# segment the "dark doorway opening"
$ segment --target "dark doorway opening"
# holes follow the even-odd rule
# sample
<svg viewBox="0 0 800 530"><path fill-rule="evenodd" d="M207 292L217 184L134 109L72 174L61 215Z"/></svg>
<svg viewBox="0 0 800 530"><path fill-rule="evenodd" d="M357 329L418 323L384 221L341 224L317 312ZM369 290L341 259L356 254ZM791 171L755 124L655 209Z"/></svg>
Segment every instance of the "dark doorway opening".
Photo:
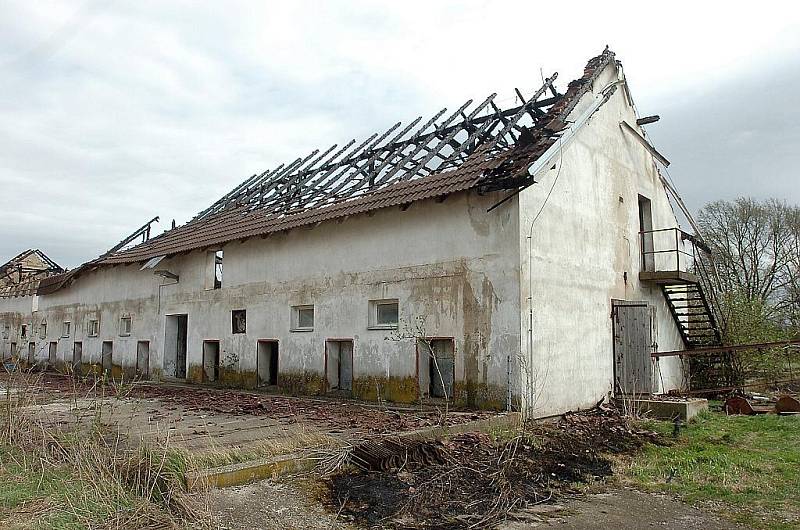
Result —
<svg viewBox="0 0 800 530"><path fill-rule="evenodd" d="M34 342L29 342L28 347L28 356L27 361L30 366L34 365L36 361L35 356L36 358L36 343Z"/></svg>
<svg viewBox="0 0 800 530"><path fill-rule="evenodd" d="M72 361L72 370L74 375L78 376L82 375L82 342L76 342L73 344Z"/></svg>
<svg viewBox="0 0 800 530"><path fill-rule="evenodd" d="M137 375L144 378L149 377L149 365L150 345L149 341L138 341L137 346L137 356L136 367Z"/></svg>
<svg viewBox="0 0 800 530"><path fill-rule="evenodd" d="M351 391L353 378L353 340L328 340L326 343L326 375L329 390L334 390Z"/></svg>
<svg viewBox="0 0 800 530"><path fill-rule="evenodd" d="M450 338L424 340L418 345L419 365L419 379L420 389L427 392L429 396L434 398L451 399L453 395L455 369L454 340Z"/></svg>
<svg viewBox="0 0 800 530"><path fill-rule="evenodd" d="M54 341L49 343L48 359L48 363L50 367L55 366L57 361L57 349L58 343Z"/></svg>
<svg viewBox="0 0 800 530"><path fill-rule="evenodd" d="M164 367L165 374L179 379L186 379L187 337L188 315L184 314L166 315Z"/></svg>
<svg viewBox="0 0 800 530"><path fill-rule="evenodd" d="M113 341L103 341L102 344L101 356L101 360L102 368L105 373L110 376L112 371L113 363Z"/></svg>
<svg viewBox="0 0 800 530"><path fill-rule="evenodd" d="M257 364L258 386L273 386L277 385L278 375L278 341L274 340L259 340L257 344Z"/></svg>
<svg viewBox="0 0 800 530"><path fill-rule="evenodd" d="M640 233L640 244L642 248L642 271L651 272L655 271L655 264L654 241L651 200L639 194L638 199L639 227Z"/></svg>
<svg viewBox="0 0 800 530"><path fill-rule="evenodd" d="M220 345L218 341L203 341L203 382L214 382L218 381L219 377L220 351Z"/></svg>

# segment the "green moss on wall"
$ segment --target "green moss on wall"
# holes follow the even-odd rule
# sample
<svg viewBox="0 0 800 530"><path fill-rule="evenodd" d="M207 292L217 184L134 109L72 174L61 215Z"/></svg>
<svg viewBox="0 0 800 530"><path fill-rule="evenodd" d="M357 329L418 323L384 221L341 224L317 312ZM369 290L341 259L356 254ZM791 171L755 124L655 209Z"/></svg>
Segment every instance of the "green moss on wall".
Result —
<svg viewBox="0 0 800 530"><path fill-rule="evenodd" d="M281 372L278 376L278 386L282 391L292 395L319 395L324 393L325 389L325 382L322 375L314 372Z"/></svg>
<svg viewBox="0 0 800 530"><path fill-rule="evenodd" d="M354 398L369 401L376 401L380 400L401 403L413 403L417 401L419 393L416 379L410 376L401 378L397 377L391 377L369 376L354 379L352 394Z"/></svg>

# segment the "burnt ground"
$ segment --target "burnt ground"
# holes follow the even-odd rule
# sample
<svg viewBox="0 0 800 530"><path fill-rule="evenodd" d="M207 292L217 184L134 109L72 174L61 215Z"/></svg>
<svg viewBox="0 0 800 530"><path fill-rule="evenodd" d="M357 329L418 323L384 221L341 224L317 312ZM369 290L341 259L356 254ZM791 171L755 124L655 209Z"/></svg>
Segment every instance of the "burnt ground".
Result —
<svg viewBox="0 0 800 530"><path fill-rule="evenodd" d="M734 530L738 528L729 522L687 505L668 496L645 493L630 489L607 487L603 492L562 496L557 503L544 504L515 512L514 516L498 524L498 530L527 530L531 529L592 530L599 528L621 530L661 529L682 530ZM222 530L303 530L311 528L323 528L333 530L353 530L363 527L353 522L350 517L335 510L326 510L318 503L315 490L323 485L319 480L306 477L285 477L275 480L268 480L250 485L211 491L209 500L216 527Z"/></svg>
<svg viewBox="0 0 800 530"><path fill-rule="evenodd" d="M566 415L556 422L534 424L523 434L496 440L483 433L460 434L442 442L421 442L406 450L403 460L386 455L383 461L372 459L361 460L367 469L337 473L325 481L327 489L324 501L330 509L367 527L456 529L473 527L494 527L511 517L537 506L549 504L577 492L580 484L594 483L613 474L611 456L632 453L646 443L662 443L657 433L636 429L612 409L597 409L590 412ZM366 451L368 456L398 449L384 444ZM386 470L386 458L403 464ZM417 454L425 455L424 462L414 459ZM425 451L419 451L421 443L425 443Z"/></svg>

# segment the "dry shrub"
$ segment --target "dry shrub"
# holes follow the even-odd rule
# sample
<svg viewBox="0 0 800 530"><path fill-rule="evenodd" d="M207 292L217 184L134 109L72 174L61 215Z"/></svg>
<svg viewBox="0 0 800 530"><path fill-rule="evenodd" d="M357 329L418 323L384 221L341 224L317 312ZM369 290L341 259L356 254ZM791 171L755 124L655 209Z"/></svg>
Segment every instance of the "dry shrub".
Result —
<svg viewBox="0 0 800 530"><path fill-rule="evenodd" d="M186 455L171 448L168 436L145 442L131 440L103 423L104 408L114 407L113 400L103 400L94 391L87 396L92 404L94 415L88 424L78 421L67 426L50 424L36 405L40 389L40 377L32 373L12 372L5 380L5 400L0 421L0 443L8 449L7 457L28 473L41 475L42 482L48 474L64 473L80 487L70 488L70 494L59 496L64 505L57 508L70 514L86 528L136 528L153 529L189 527L202 528L209 526L208 508L203 499L186 494ZM77 383L73 395L79 394Z"/></svg>

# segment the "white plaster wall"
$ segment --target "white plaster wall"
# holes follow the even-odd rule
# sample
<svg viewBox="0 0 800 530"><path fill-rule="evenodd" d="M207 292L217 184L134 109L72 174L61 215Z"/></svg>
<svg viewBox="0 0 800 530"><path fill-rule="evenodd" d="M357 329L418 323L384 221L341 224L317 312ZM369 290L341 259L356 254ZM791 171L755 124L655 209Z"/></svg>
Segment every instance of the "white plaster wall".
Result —
<svg viewBox="0 0 800 530"><path fill-rule="evenodd" d="M70 361L74 342L83 342L83 362L100 362L102 341L114 341L114 363L127 367L136 366L136 341L149 340L151 368L163 366L165 315L188 313L188 365L201 365L203 340L219 340L222 359L237 359L236 369L255 371L257 339L279 340L280 371L324 372L325 340L343 338L354 340L354 376L416 377L417 354L415 340L386 341L389 331L368 329L368 304L371 299L398 299L401 319L413 323L417 316L425 316L424 331L431 337L453 337L456 345L456 380L463 380L468 372L474 381L506 390L509 357L516 357L519 346L518 217L514 211L485 212L499 197L466 192L453 195L442 202L432 200L415 203L405 211L396 207L304 229L224 245L223 289L207 289L208 253L200 251L162 262L156 267L180 275L178 284L154 275L152 270L140 271L138 265L107 267L79 276L70 287L40 298L38 318L48 321L48 336L41 342L58 341L59 360ZM315 305L315 329L310 332L290 332L291 305ZM247 309L247 334L232 334L231 310ZM0 302L0 312L30 315L30 302ZM119 337L119 320L123 315L133 318L130 337ZM100 336L87 337L88 319L100 317ZM60 337L63 321L72 321L71 337ZM39 358L47 359L46 346Z"/></svg>
<svg viewBox="0 0 800 530"><path fill-rule="evenodd" d="M638 200L639 193L652 201L653 226L657 229L678 226L650 154L618 125L623 119L634 125L636 117L627 100L623 86L619 87L609 100L576 135L555 160L555 168L538 175L539 182L519 194L521 274L521 352L520 383L535 415L543 416L591 406L613 390L613 336L611 314L611 299L646 301L656 308L658 350L682 349L683 343L660 290L655 286L641 284L638 279L640 267ZM596 81L592 93L587 93L571 115L577 118L603 88L617 79L617 68L609 65ZM680 361L663 359L657 371L664 390L681 385ZM530 225L556 178L555 186L532 230ZM528 339L530 306L533 310L532 345Z"/></svg>
<svg viewBox="0 0 800 530"><path fill-rule="evenodd" d="M485 213L496 197L481 197L474 193L460 193L441 203L432 200L415 203L406 211L392 208L318 226L225 245L223 290L196 292L186 299L174 296L166 305L167 312L189 312L190 345L214 338L221 341L222 358L230 354L239 359L241 370L256 370L256 342L260 339L279 340L281 371L324 373L325 340L351 338L354 342L354 376L410 377L416 376L416 345L414 340L390 341L390 331L369 329L369 300L398 299L401 320L412 324L418 316L425 316L425 333L432 337L454 337L456 344L456 379L464 379L469 365L479 381L506 387L508 350L517 351L519 340L517 217L511 213ZM315 305L315 327L311 332L291 332L291 306ZM231 335L230 310L247 309L247 335ZM199 352L191 351L189 356L196 359Z"/></svg>
<svg viewBox="0 0 800 530"><path fill-rule="evenodd" d="M34 319L32 318L33 300L33 296L22 296L24 297L0 298L0 355L3 359L7 359L10 355L11 351L11 342L16 343L19 351L27 354L27 343L31 340L37 340L30 338L33 333L39 333L33 326ZM21 328L22 324L28 325L30 330L27 337L23 338L21 335Z"/></svg>
<svg viewBox="0 0 800 530"><path fill-rule="evenodd" d="M159 284L170 281L154 275L152 270L142 271L138 265L103 268L80 276L72 286L50 295L39 297L39 311L30 315L30 300L17 310L28 310L27 318L34 322L35 333L34 338L40 345L37 349L37 360L47 360L50 341L58 342L58 360L66 362L71 362L74 342L82 342L83 362L100 362L101 347L103 341L113 341L113 363L125 366L134 367L137 341L150 341L151 357L151 366L159 366L163 342L163 318L159 318ZM202 271L198 269L199 253L164 261L158 266L181 274L180 284L162 287L162 298L168 293L202 289ZM120 336L120 319L125 315L133 320L131 336ZM96 317L100 322L99 334L95 337L88 336L88 320ZM63 324L66 320L72 323L69 337L62 336ZM47 336L42 338L39 333L41 321L47 321ZM0 313L11 308L6 301L0 301Z"/></svg>

